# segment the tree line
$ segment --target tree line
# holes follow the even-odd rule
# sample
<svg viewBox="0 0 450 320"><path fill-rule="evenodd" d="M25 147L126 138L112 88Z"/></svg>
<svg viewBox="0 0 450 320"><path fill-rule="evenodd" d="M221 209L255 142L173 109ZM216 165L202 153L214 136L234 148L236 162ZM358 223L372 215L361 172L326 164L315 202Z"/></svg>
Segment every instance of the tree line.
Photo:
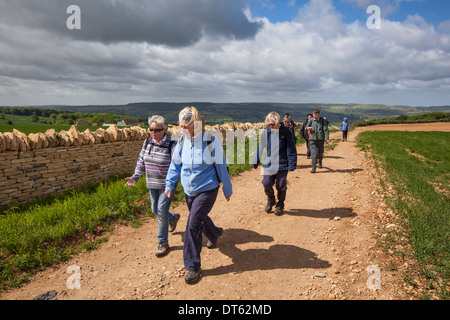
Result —
<svg viewBox="0 0 450 320"><path fill-rule="evenodd" d="M100 113L78 112L67 110L49 109L45 108L23 107L18 107L2 106L0 109L0 119L5 118L5 114L17 115L20 116L29 116L31 121L39 123L50 124L64 124L71 125L75 124L79 121L87 121L91 125L96 124L100 125L106 123L110 123L114 124L125 119L137 119L141 122L145 123L148 119L141 117L135 117L128 115L113 113Z"/></svg>
<svg viewBox="0 0 450 320"><path fill-rule="evenodd" d="M395 118L387 119L377 119L361 122L355 122L354 125L357 126L367 126L381 124L390 124L413 123L437 122L450 122L450 113L440 112L432 112L428 113L414 115L401 115Z"/></svg>

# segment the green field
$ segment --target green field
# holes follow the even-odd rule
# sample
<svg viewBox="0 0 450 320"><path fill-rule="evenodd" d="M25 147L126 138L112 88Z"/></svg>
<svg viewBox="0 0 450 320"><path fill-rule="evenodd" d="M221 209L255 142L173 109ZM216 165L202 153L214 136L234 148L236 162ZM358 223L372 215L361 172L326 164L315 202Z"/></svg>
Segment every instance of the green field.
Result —
<svg viewBox="0 0 450 320"><path fill-rule="evenodd" d="M49 114L52 110L27 108L13 108L10 110L6 107L0 107L0 132L12 132L14 128L26 134L42 132L43 133L49 129L54 129L59 133L62 129L68 131L72 125L77 123L77 121L88 121L88 123L116 123L121 120L132 118L131 116L116 114L100 114L78 113L67 111L54 111L60 113L61 118L58 118L54 112L53 119L48 116L43 116L42 113ZM77 126L78 131L82 132L88 128L92 131L96 131L101 126ZM41 114L38 116L28 114L34 110ZM145 123L147 119L141 118L137 118L140 122ZM6 113L1 111L15 112L17 113ZM16 114L20 112L25 114Z"/></svg>
<svg viewBox="0 0 450 320"><path fill-rule="evenodd" d="M26 116L22 116L6 114L4 119L0 119L0 132L11 132L15 129L22 132L26 134L35 133L41 132L42 133L49 129L55 129L58 133L62 130L68 131L72 125L61 125L40 123L34 122L30 120L30 117ZM95 126L77 126L78 131L82 132L88 128L92 131L96 130L101 127ZM7 124L7 120L11 120L13 124Z"/></svg>
<svg viewBox="0 0 450 320"><path fill-rule="evenodd" d="M417 275L425 278L430 289L436 290L441 297L449 299L448 284L450 276L450 133L444 132L365 132L359 135L359 145L364 149L370 149L373 157L380 171L387 174L382 182L388 193L388 204L400 218L399 224L404 227L408 241L412 248L411 253L421 267ZM388 185L393 188L390 195Z"/></svg>

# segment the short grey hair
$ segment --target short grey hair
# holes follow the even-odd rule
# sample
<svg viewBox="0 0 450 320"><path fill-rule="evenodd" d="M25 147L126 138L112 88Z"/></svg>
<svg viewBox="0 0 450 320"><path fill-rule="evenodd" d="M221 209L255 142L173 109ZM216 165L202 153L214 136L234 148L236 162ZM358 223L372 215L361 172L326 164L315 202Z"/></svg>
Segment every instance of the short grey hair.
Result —
<svg viewBox="0 0 450 320"><path fill-rule="evenodd" d="M159 115L155 115L153 116L148 118L148 124L150 127L152 123L157 123L155 124L160 125L164 128L163 129L167 130L168 129L168 125L167 120L163 117Z"/></svg>
<svg viewBox="0 0 450 320"><path fill-rule="evenodd" d="M279 114L276 112L270 112L267 116L265 120L266 125L267 124L272 123L279 124L281 122L281 118Z"/></svg>

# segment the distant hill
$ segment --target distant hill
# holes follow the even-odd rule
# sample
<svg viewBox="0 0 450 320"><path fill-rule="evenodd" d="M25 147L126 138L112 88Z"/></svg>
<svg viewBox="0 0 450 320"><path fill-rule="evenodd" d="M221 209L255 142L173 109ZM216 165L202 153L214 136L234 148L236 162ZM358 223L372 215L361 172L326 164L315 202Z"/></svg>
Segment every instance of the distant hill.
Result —
<svg viewBox="0 0 450 320"><path fill-rule="evenodd" d="M192 102L180 103L155 102L143 102L139 103L131 103L124 105L96 105L74 106L57 105L47 106L38 106L52 109L71 110L76 112L103 113L117 113L126 114L138 117L147 117L157 114L164 116L171 123L177 123L179 111L185 106L195 106L205 117L207 124L213 125L228 122L262 122L267 114L272 111L277 111L282 117L287 111L295 121L300 122L305 121L307 113L312 113L313 109L317 108L321 110L321 115L325 117L332 123L337 123L341 122L343 117L347 117L352 122L376 119L393 118L403 115L414 115L432 112L450 112L450 106L422 107L395 106L376 104L332 104L310 103L229 103Z"/></svg>

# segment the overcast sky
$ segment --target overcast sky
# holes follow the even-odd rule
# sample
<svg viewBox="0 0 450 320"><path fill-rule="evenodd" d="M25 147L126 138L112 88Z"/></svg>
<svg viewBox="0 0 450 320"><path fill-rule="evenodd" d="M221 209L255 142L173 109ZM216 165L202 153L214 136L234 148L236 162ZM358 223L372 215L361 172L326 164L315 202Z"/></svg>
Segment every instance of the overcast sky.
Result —
<svg viewBox="0 0 450 320"><path fill-rule="evenodd" d="M217 102L374 103L411 105L450 105L450 0L286 0L13 0L0 0L0 105L39 105L60 104L75 105L98 104L122 104L134 102L187 102L198 101ZM369 29L365 23L371 15L365 12L370 5L378 5L381 13L380 29ZM80 29L68 29L67 20L74 22L72 12L66 13L70 4L80 7Z"/></svg>

